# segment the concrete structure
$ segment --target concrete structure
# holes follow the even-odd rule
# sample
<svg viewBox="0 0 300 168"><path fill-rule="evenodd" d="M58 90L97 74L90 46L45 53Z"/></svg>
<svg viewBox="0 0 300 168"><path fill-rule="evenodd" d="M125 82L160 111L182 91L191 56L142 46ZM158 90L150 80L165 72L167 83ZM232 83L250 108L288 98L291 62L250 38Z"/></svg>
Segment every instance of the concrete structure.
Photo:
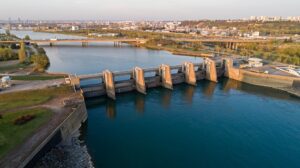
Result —
<svg viewBox="0 0 300 168"><path fill-rule="evenodd" d="M196 77L195 73L194 64L189 62L185 62L183 65L183 71L185 74L185 81L187 84L194 85L195 87L196 83Z"/></svg>
<svg viewBox="0 0 300 168"><path fill-rule="evenodd" d="M216 82L218 81L217 78L217 73L215 61L214 61L211 59L206 58L205 60L206 70L206 79L210 81Z"/></svg>
<svg viewBox="0 0 300 168"><path fill-rule="evenodd" d="M171 89L172 91L173 87L172 78L170 66L168 65L163 64L163 65L160 66L159 70L162 82L162 86L168 89Z"/></svg>
<svg viewBox="0 0 300 168"><path fill-rule="evenodd" d="M135 67L134 70L133 74L134 74L133 76L135 80L135 86L137 91L143 94L146 94L146 86L145 82L144 73L143 69L138 67Z"/></svg>
<svg viewBox="0 0 300 168"><path fill-rule="evenodd" d="M262 67L263 66L262 59L256 58L249 58L248 61L248 66L251 67Z"/></svg>
<svg viewBox="0 0 300 168"><path fill-rule="evenodd" d="M146 89L149 88L159 87L161 86L172 90L174 84L187 83L192 85L196 85L196 80L210 79L210 78L216 81L215 78L223 76L224 72L224 67L223 69L220 62L214 63L216 64L211 63L207 66L203 63L194 64L192 63L185 63L181 65L171 66L166 65L162 65L158 68L149 68L147 69L135 68L131 71L112 72L113 77L123 77L123 80L118 81L114 80L115 93L122 93L136 90L144 94L146 93ZM75 81L74 85L78 85L81 87L75 87L76 89L81 91L81 92L85 98L89 98L107 95L107 90L103 83L82 85L77 83L78 81L82 81L94 79L104 78L104 73L98 73L100 74L95 74L75 76L69 76L77 78L76 80L70 79L70 81ZM215 74L208 78L206 76L206 67L210 67L208 70L211 72L207 74ZM155 74L154 76L144 77L144 73L148 73ZM124 79L125 76L130 76L129 80ZM213 68L217 63L218 67Z"/></svg>
<svg viewBox="0 0 300 168"><path fill-rule="evenodd" d="M112 72L108 71L110 70L105 70L103 73L104 84L106 89L107 96L110 98L115 100L116 99L115 94L114 78Z"/></svg>
<svg viewBox="0 0 300 168"><path fill-rule="evenodd" d="M233 62L232 59L227 58L229 59L225 59L225 71L224 75L229 78L232 79L243 82L255 85L269 87L286 91L290 93L295 94L292 92L294 92L292 88L297 88L294 86L298 86L298 83L300 79L299 77L283 76L263 73L253 72L248 70L242 69L237 68L233 66Z"/></svg>

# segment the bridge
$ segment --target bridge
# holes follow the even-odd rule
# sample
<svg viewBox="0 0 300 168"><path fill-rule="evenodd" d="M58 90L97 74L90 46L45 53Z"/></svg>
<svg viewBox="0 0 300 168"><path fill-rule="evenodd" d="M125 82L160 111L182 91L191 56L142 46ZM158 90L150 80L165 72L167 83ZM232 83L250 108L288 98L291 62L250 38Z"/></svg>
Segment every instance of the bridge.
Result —
<svg viewBox="0 0 300 168"><path fill-rule="evenodd" d="M98 42L113 42L116 44L114 45L119 45L122 43L126 43L126 42L130 43L143 44L147 42L147 40L146 39L132 38L105 38L107 39L101 38L97 38L93 39L89 38L86 38L82 39L52 39L34 40L16 40L4 41L0 41L0 45L1 43L3 44L22 43L36 43L40 44L47 43L51 46L57 43L82 43L82 46L86 46L89 44L87 43Z"/></svg>
<svg viewBox="0 0 300 168"><path fill-rule="evenodd" d="M23 42L28 43L36 43L40 44L47 43L51 46L57 43L82 43L82 46L87 46L89 42L90 43L95 42L114 42L114 45L119 46L123 43L131 43L142 44L146 43L149 39L133 38L92 38L94 39L89 38L86 38L82 39L54 39L32 40L18 40L4 41L0 41L0 44L21 43ZM239 45L243 43L268 43L272 41L270 40L256 39L234 38L196 38L194 39L190 38L169 38L169 40L172 40L176 42L181 42L198 43L196 42L203 43L212 43L219 44L225 47L225 48L238 49Z"/></svg>
<svg viewBox="0 0 300 168"><path fill-rule="evenodd" d="M241 44L250 43L269 43L273 40L258 39L254 39L238 38L201 38L197 39L181 38L172 38L169 40L172 40L178 42L198 43L211 43L218 44L221 46L235 50L237 50Z"/></svg>

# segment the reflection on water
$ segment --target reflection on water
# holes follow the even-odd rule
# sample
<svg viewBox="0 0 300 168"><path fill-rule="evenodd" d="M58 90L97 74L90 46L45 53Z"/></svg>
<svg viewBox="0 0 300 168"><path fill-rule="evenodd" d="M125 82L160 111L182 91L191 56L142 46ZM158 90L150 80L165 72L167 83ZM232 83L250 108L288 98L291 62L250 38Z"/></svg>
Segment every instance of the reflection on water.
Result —
<svg viewBox="0 0 300 168"><path fill-rule="evenodd" d="M219 83L211 82L205 80L198 82L197 87L188 85L186 84L176 85L177 90L174 92L180 91L182 94L182 100L190 104L194 103L193 99L196 92L199 92L203 95L208 99L212 99L214 95L217 88L229 95L231 90L238 90L250 94L279 99L295 101L299 101L300 100L284 92L269 88L255 86L244 83L237 81L224 78L219 81ZM117 95L117 101L115 101L105 97L91 99L87 100L87 107L91 108L105 105L107 117L114 120L117 116L117 103L126 103L133 102L136 112L142 114L145 112L147 101L150 101L150 105L152 100L147 100L148 96L151 98L151 93L157 92L159 94L161 106L165 109L169 109L171 105L173 91L168 89L162 88L157 88L153 89L149 89L148 91L150 95L146 95L141 94L137 92L127 93Z"/></svg>
<svg viewBox="0 0 300 168"><path fill-rule="evenodd" d="M250 84L244 83L234 80L226 78L225 78L221 80L222 89L223 91L228 93L231 90L237 90L251 94L252 94L269 97L272 98L287 100L299 101L298 99L292 96L292 95L279 90L267 87L255 86Z"/></svg>
<svg viewBox="0 0 300 168"><path fill-rule="evenodd" d="M106 111L107 117L111 119L115 119L117 114L116 103L114 100L108 99L107 98L106 107Z"/></svg>
<svg viewBox="0 0 300 168"><path fill-rule="evenodd" d="M162 92L161 95L162 93L161 99L161 103L162 107L166 108L165 109L169 108L171 102L172 94L172 90L168 89L162 89L161 92Z"/></svg>
<svg viewBox="0 0 300 168"><path fill-rule="evenodd" d="M183 99L190 104L192 104L193 100L194 93L196 89L196 87L194 86L188 85L182 90L183 92Z"/></svg>
<svg viewBox="0 0 300 168"><path fill-rule="evenodd" d="M142 114L143 112L144 114L145 108L145 96L147 96L139 93L138 92L135 96L135 101L134 101L135 103L135 107L137 112Z"/></svg>
<svg viewBox="0 0 300 168"><path fill-rule="evenodd" d="M211 98L213 96L215 88L216 88L217 84L218 83L212 82L204 82L203 84L202 91L205 96L209 98Z"/></svg>

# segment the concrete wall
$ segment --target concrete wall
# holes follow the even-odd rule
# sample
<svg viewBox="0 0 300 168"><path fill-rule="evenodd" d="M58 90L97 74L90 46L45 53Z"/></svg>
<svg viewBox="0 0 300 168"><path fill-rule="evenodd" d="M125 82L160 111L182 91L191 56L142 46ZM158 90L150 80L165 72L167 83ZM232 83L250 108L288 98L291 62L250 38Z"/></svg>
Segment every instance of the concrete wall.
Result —
<svg viewBox="0 0 300 168"><path fill-rule="evenodd" d="M268 74L253 72L246 70L233 67L232 62L232 60L226 60L225 67L225 76L231 79L255 85L263 86L282 89L283 88L290 88L294 86L298 86L299 85L297 81L300 79L296 77L284 76L283 76Z"/></svg>

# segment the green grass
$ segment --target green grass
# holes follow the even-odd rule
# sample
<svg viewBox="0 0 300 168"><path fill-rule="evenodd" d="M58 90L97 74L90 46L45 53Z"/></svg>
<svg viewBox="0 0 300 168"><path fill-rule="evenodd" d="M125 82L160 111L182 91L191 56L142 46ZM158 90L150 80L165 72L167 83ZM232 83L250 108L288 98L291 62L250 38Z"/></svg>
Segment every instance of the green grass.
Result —
<svg viewBox="0 0 300 168"><path fill-rule="evenodd" d="M25 68L31 65L21 64L14 64L16 65L2 66L0 68L0 73L3 73L11 71L18 70L21 68Z"/></svg>
<svg viewBox="0 0 300 168"><path fill-rule="evenodd" d="M41 108L35 108L37 109L24 110L11 113L6 113L4 114L2 119L0 119L0 159L10 151L22 143L40 127L48 121L49 121L53 113L50 110ZM28 122L23 125L14 125L14 120L19 117L25 115L29 115L27 114L35 115L34 119Z"/></svg>
<svg viewBox="0 0 300 168"><path fill-rule="evenodd" d="M69 86L62 86L58 88L50 88L38 90L25 91L10 93L0 95L0 112L4 112L7 111L24 107L32 106L37 105L44 103L48 101L52 98L61 95L68 94L72 92L72 88Z"/></svg>
<svg viewBox="0 0 300 168"><path fill-rule="evenodd" d="M30 81L35 80L47 80L60 79L66 77L61 75L59 76L60 75L55 76L47 75L25 75L23 76L13 76L12 79L15 80L23 80L27 81L26 80Z"/></svg>

